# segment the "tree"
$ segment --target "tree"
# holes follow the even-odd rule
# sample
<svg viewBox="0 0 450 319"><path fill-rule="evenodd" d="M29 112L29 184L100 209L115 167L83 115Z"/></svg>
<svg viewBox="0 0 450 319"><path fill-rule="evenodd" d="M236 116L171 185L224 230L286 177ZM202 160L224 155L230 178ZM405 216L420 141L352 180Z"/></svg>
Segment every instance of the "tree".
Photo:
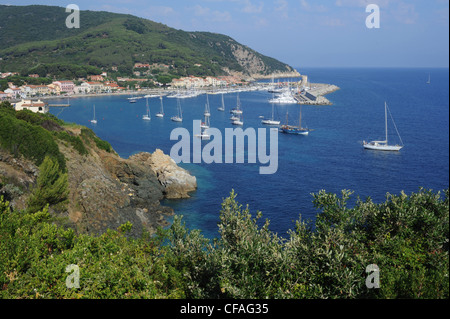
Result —
<svg viewBox="0 0 450 319"><path fill-rule="evenodd" d="M40 166L40 171L36 187L30 197L28 204L28 211L33 213L42 209L47 205L55 205L66 201L68 196L68 177L67 173L61 173L58 162L50 157L46 156L43 162Z"/></svg>
<svg viewBox="0 0 450 319"><path fill-rule="evenodd" d="M164 85L165 86L170 83L172 82L172 77L169 75L159 75L157 78L157 82L158 82Z"/></svg>

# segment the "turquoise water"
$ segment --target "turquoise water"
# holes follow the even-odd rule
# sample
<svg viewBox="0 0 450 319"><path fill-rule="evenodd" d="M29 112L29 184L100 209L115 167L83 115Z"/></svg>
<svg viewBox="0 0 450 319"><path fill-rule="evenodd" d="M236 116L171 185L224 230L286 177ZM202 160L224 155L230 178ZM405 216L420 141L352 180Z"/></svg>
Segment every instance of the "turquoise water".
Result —
<svg viewBox="0 0 450 319"><path fill-rule="evenodd" d="M295 222L301 213L303 219L312 218L318 213L313 206L311 194L324 189L330 192L340 193L341 189L350 189L363 199L369 196L376 202L384 201L386 193L415 192L422 186L438 191L449 187L449 69L338 69L315 68L298 70L307 75L312 83L330 83L339 86L340 90L327 96L333 106L302 106L303 123L315 130L308 136L298 136L279 134L279 165L277 173L272 175L259 175L260 164L180 164L197 177L198 189L190 199L164 202L174 208L177 214L183 215L188 228L200 228L207 237L217 236L217 224L222 200L234 189L241 204L248 204L252 212L261 211L264 219L271 219L271 229L281 235L295 226ZM165 118L161 119L154 116L159 109L159 99L150 99L152 119L149 123L142 120L142 115L146 113L145 99L138 100L137 104L130 104L125 97L101 97L72 99L70 108L63 109L53 108L51 112L66 121L73 122L91 127L99 137L110 142L119 155L126 158L135 153L143 151L152 152L159 147L168 155L176 141L170 141L170 132L177 127L185 127L192 133L192 121L202 119L206 97L202 95L196 98L181 100L184 117L183 123L171 122L170 117L176 114L176 100L164 98ZM387 101L405 146L399 153L386 153L363 150L362 140L384 139L384 101ZM269 117L271 113L270 94L263 92L242 92L240 97L244 112L244 129L249 127L262 128L260 114ZM229 109L236 105L236 94L226 94L225 98L226 112L218 112L221 95L210 95L211 125L220 129L224 133L224 128L231 127ZM286 111L296 119L298 115L298 105L277 105L275 114L284 122ZM89 124L96 104L97 125ZM393 143L397 137L394 128L389 126ZM432 84L426 84L430 72Z"/></svg>

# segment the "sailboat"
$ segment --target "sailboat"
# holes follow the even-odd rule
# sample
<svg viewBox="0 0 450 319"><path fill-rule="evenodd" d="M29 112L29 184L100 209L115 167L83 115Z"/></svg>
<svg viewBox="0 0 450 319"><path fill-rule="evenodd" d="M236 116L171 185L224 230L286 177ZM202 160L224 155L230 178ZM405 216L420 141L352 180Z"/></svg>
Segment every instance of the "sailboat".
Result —
<svg viewBox="0 0 450 319"><path fill-rule="evenodd" d="M210 115L209 111L207 111L209 106L205 105L205 109L206 109L204 113L204 120L201 124L201 128L206 129L210 128Z"/></svg>
<svg viewBox="0 0 450 319"><path fill-rule="evenodd" d="M200 129L201 129L201 133L194 136L203 140L210 140L210 136L207 132L207 131L209 127L209 125L207 128L203 126L203 124L202 122Z"/></svg>
<svg viewBox="0 0 450 319"><path fill-rule="evenodd" d="M431 84L431 76L429 73L428 81L425 83L430 84Z"/></svg>
<svg viewBox="0 0 450 319"><path fill-rule="evenodd" d="M237 119L233 120L232 123L233 125L242 126L243 124L242 114L237 114Z"/></svg>
<svg viewBox="0 0 450 319"><path fill-rule="evenodd" d="M299 125L297 126L289 125L288 120L288 111L286 114L286 124L281 126L280 131L283 133L291 134L308 135L310 131L312 131L313 130L307 128L303 128L301 123L302 121L302 111L300 106L299 119Z"/></svg>
<svg viewBox="0 0 450 319"><path fill-rule="evenodd" d="M394 126L396 130L402 144L402 145L389 145L388 140L388 126L387 119L388 107L386 101L385 103L385 132L386 136L384 141L375 141L369 142L363 141L363 145L365 149L373 150L388 151L398 151L402 149L403 148L403 143L399 134L396 126L391 114L389 113L394 124Z"/></svg>
<svg viewBox="0 0 450 319"><path fill-rule="evenodd" d="M230 109L230 113L237 115L235 114L241 114L244 112L241 109L240 101L239 96L239 94L237 94L237 104L236 108L232 109L231 111Z"/></svg>
<svg viewBox="0 0 450 319"><path fill-rule="evenodd" d="M95 117L95 105L94 103L93 110L93 119L89 121L93 124L97 124L97 121Z"/></svg>
<svg viewBox="0 0 450 319"><path fill-rule="evenodd" d="M280 121L275 121L274 118L274 105L272 102L272 115L271 119L263 119L261 123L263 124L270 125L279 125L280 123Z"/></svg>
<svg viewBox="0 0 450 319"><path fill-rule="evenodd" d="M230 111L233 114L231 118L230 119L232 120L232 124L235 125L242 126L243 124L243 118L242 120L243 111L241 110L241 106L239 96L239 94L237 94L237 103L236 108Z"/></svg>
<svg viewBox="0 0 450 319"><path fill-rule="evenodd" d="M160 96L160 100L161 104L160 112L157 113L156 116L157 117L163 118L164 116L163 100L163 98L164 97Z"/></svg>
<svg viewBox="0 0 450 319"><path fill-rule="evenodd" d="M149 121L151 120L150 111L148 100L148 97L146 100L146 104L147 114L143 115L143 120Z"/></svg>
<svg viewBox="0 0 450 319"><path fill-rule="evenodd" d="M183 118L182 120L182 113L180 101L181 100L177 99L177 109L178 113L177 115L172 117L171 120L175 122L182 122Z"/></svg>
<svg viewBox="0 0 450 319"><path fill-rule="evenodd" d="M129 103L136 103L137 101L137 97L133 96L129 98L128 97Z"/></svg>
<svg viewBox="0 0 450 319"><path fill-rule="evenodd" d="M222 103L221 107L218 108L219 111L225 111L224 95L222 92Z"/></svg>
<svg viewBox="0 0 450 319"><path fill-rule="evenodd" d="M211 115L210 110L209 102L208 93L206 93L207 103L205 105L205 111L204 113L205 117L209 117Z"/></svg>

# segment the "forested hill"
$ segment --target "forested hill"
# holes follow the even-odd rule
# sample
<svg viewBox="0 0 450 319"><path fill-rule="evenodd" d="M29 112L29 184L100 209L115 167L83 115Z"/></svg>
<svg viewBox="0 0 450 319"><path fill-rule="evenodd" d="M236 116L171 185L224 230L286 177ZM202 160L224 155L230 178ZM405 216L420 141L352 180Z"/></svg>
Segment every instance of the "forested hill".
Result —
<svg viewBox="0 0 450 319"><path fill-rule="evenodd" d="M275 59L263 55L225 35L205 32L188 32L174 29L159 23L129 15L104 12L80 11L80 28L66 28L66 20L69 15L63 7L33 5L34 6L10 6L0 5L0 71L15 71L24 73L42 70L42 65L57 64L70 64L96 67L106 71L116 69L123 73L131 73L135 63L168 65L173 74L182 76L189 75L223 75L233 73L239 73L256 77L269 74L295 72L293 68Z"/></svg>

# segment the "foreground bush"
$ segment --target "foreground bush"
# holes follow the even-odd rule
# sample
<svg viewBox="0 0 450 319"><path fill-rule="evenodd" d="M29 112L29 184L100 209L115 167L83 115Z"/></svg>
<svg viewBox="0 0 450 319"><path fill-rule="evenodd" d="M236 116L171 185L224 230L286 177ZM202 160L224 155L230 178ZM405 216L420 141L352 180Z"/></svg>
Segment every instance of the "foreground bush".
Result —
<svg viewBox="0 0 450 319"><path fill-rule="evenodd" d="M388 195L385 203L377 205L370 200L357 202L355 208L347 208L346 204L351 193L344 190L341 197L322 191L314 196L314 205L323 211L317 216L315 225L299 220L287 240L269 231L269 221L258 227L260 214L253 220L247 208L243 209L236 201L234 192L223 202L219 226L220 237L212 244L205 240L197 231L187 232L180 219L176 218L170 236L173 254L178 261L178 269L184 269L189 288L187 295L194 298L449 298L449 258L448 254L449 222L448 189L443 199L429 191L421 190L418 194L396 196ZM366 267L375 263L380 270L380 289L368 289Z"/></svg>
<svg viewBox="0 0 450 319"><path fill-rule="evenodd" d="M262 222L260 212L253 219L248 208L244 208L236 202L234 191L222 204L219 226L219 238L212 241L203 237L199 230L190 231L183 225L182 218L177 217L169 230L160 232L152 238L128 239L125 234L133 225L127 223L98 237L76 234L73 230L55 226L46 208L35 213L11 211L7 203L0 202L0 297L5 298L449 298L449 246L449 190L444 195L421 189L417 194L393 196L388 194L385 203L375 204L370 200L360 201L352 208L346 207L351 192L343 191L341 197L322 191L314 195L314 205L321 210L314 224L299 220L287 238L281 238L269 230L269 221ZM366 286L366 266L375 264L379 267L380 287L372 290ZM66 283L69 274L65 272L66 267L73 264L80 268L80 288L67 288Z"/></svg>

